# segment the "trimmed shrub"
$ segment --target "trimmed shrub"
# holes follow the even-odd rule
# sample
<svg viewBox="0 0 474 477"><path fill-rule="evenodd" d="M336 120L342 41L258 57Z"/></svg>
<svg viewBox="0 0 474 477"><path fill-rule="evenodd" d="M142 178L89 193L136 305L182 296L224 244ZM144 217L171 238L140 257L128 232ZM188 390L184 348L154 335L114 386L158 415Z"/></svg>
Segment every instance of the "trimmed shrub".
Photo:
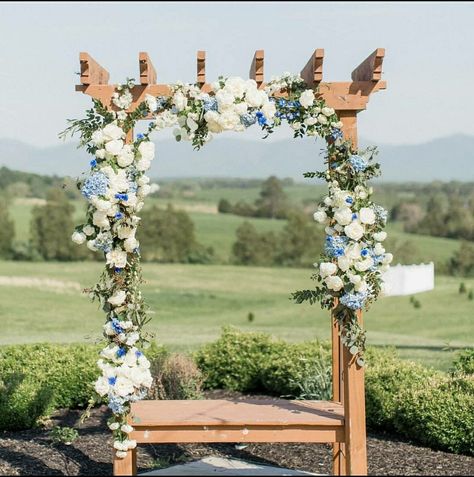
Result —
<svg viewBox="0 0 474 477"><path fill-rule="evenodd" d="M222 388L238 391L255 391L264 389L262 385L261 374L271 356L278 354L284 355L285 345L284 341L278 341L263 333L243 333L231 327L224 327L221 337L216 341L201 348L195 355L196 363L203 372L205 387L209 389Z"/></svg>
<svg viewBox="0 0 474 477"><path fill-rule="evenodd" d="M471 375L474 374L474 349L465 349L465 350L458 352L454 361L453 366L454 372Z"/></svg>
<svg viewBox="0 0 474 477"><path fill-rule="evenodd" d="M474 454L474 376L454 376L438 375L422 382L416 387L402 389L398 397L397 411L394 417L395 429L404 436L436 449L446 450L457 453Z"/></svg>
<svg viewBox="0 0 474 477"><path fill-rule="evenodd" d="M31 428L37 423L39 419L48 415L55 409L64 408L81 408L86 406L93 395L93 382L97 379L99 372L96 364L100 347L96 345L76 344L65 345L53 344L20 345L4 346L0 348L0 430L17 430ZM163 348L153 345L146 353L151 361L163 352Z"/></svg>

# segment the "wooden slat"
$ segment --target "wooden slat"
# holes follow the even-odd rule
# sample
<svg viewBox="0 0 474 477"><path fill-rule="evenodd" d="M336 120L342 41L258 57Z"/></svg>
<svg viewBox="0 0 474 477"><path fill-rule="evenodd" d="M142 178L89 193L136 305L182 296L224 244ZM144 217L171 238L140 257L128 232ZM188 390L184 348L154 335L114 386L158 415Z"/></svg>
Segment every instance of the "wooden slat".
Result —
<svg viewBox="0 0 474 477"><path fill-rule="evenodd" d="M80 81L82 85L99 84L107 84L109 79L109 73L86 52L81 52L79 56L80 62Z"/></svg>
<svg viewBox="0 0 474 477"><path fill-rule="evenodd" d="M323 75L323 71L324 49L316 49L313 53L305 66L301 71L300 75L304 80L309 87L316 87L322 80Z"/></svg>
<svg viewBox="0 0 474 477"><path fill-rule="evenodd" d="M152 85L156 84L157 74L156 76L156 71L147 52L140 52L139 57L140 85Z"/></svg>
<svg viewBox="0 0 474 477"><path fill-rule="evenodd" d="M328 401L289 401L280 399L270 400L235 400L227 399L225 400L169 400L160 401L150 400L133 403L131 410L131 422L133 426L177 426L181 424L185 426L211 426L215 425L236 426L256 425L263 426L283 426L288 425L337 426L342 425L344 421L342 405Z"/></svg>
<svg viewBox="0 0 474 477"><path fill-rule="evenodd" d="M202 50L198 50L200 51L197 51L197 83L201 86L205 84L206 80L205 66L206 56L206 52Z"/></svg>
<svg viewBox="0 0 474 477"><path fill-rule="evenodd" d="M251 65L250 69L249 74L250 79L254 79L259 87L262 87L264 80L264 50L256 50Z"/></svg>
<svg viewBox="0 0 474 477"><path fill-rule="evenodd" d="M137 474L137 453L136 448L131 450L127 451L127 456L124 458L117 458L115 449L113 452L113 476L128 476Z"/></svg>
<svg viewBox="0 0 474 477"><path fill-rule="evenodd" d="M383 61L385 54L385 48L377 48L374 52L365 59L357 68L353 70L351 77L353 81L370 81L375 82L381 80L382 74L382 69Z"/></svg>

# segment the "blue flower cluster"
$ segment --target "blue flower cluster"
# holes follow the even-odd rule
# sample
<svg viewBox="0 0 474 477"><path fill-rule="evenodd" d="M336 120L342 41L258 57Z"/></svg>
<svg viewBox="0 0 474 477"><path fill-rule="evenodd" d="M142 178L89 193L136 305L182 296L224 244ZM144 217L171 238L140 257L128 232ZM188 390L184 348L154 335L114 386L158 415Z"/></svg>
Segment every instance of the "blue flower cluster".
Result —
<svg viewBox="0 0 474 477"><path fill-rule="evenodd" d="M386 210L382 207L378 205L373 205L373 208L377 221L383 224L387 223L388 214L387 210Z"/></svg>
<svg viewBox="0 0 474 477"><path fill-rule="evenodd" d="M344 236L335 236L327 235L325 243L325 251L329 256L334 257L338 257L344 255L345 251L345 247L349 241L348 237Z"/></svg>
<svg viewBox="0 0 474 477"><path fill-rule="evenodd" d="M343 134L342 130L335 128L334 128L330 134L328 136L329 140L333 142L339 139L341 139L343 138Z"/></svg>
<svg viewBox="0 0 474 477"><path fill-rule="evenodd" d="M275 116L281 119L285 119L290 122L298 118L300 115L298 111L295 111L295 109L299 108L301 105L299 101L289 101L283 98L279 98L277 102L277 111Z"/></svg>
<svg viewBox="0 0 474 477"><path fill-rule="evenodd" d="M370 257L373 259L374 265L368 270L373 271L377 271L378 267L382 262L384 258L384 255L376 255L373 249L370 249L369 251Z"/></svg>
<svg viewBox="0 0 474 477"><path fill-rule="evenodd" d="M353 310L357 310L362 308L367 298L367 292L357 292L355 293L345 293L340 299L340 303Z"/></svg>
<svg viewBox="0 0 474 477"><path fill-rule="evenodd" d="M203 107L205 112L212 111L218 111L218 103L215 97L214 97L209 96L204 99L203 100Z"/></svg>
<svg viewBox="0 0 474 477"><path fill-rule="evenodd" d="M259 111L256 113L256 117L259 125L262 126L266 124L267 124L267 119L263 113Z"/></svg>
<svg viewBox="0 0 474 477"><path fill-rule="evenodd" d="M118 334L122 333L124 330L120 324L120 322L117 318L113 318L111 324L112 327L114 331Z"/></svg>
<svg viewBox="0 0 474 477"><path fill-rule="evenodd" d="M241 116L240 117L240 122L247 128L256 123L257 119L255 114L247 113Z"/></svg>
<svg viewBox="0 0 474 477"><path fill-rule="evenodd" d="M119 398L118 397L113 395L114 394L109 394L108 399L108 406L112 411L115 414L124 414L128 411L124 405L125 399Z"/></svg>
<svg viewBox="0 0 474 477"><path fill-rule="evenodd" d="M126 201L128 200L128 194L124 193L123 194L121 193L117 193L116 195L115 193L115 198L119 200Z"/></svg>
<svg viewBox="0 0 474 477"><path fill-rule="evenodd" d="M110 252L112 250L113 240L111 236L112 235L103 234L99 234L96 239L95 238L94 244L97 249L102 251L106 253Z"/></svg>
<svg viewBox="0 0 474 477"><path fill-rule="evenodd" d="M90 175L84 182L81 188L81 192L83 196L89 199L94 196L105 195L107 191L109 183L108 177L102 172L97 172Z"/></svg>
<svg viewBox="0 0 474 477"><path fill-rule="evenodd" d="M157 110L161 110L162 109L166 106L167 100L167 98L163 96L160 96L156 98L157 102Z"/></svg>
<svg viewBox="0 0 474 477"><path fill-rule="evenodd" d="M351 155L349 159L349 163L350 163L355 172L363 172L368 167L368 163L366 159L363 157L359 155Z"/></svg>
<svg viewBox="0 0 474 477"><path fill-rule="evenodd" d="M138 184L134 181L129 181L129 193L136 194L138 189Z"/></svg>

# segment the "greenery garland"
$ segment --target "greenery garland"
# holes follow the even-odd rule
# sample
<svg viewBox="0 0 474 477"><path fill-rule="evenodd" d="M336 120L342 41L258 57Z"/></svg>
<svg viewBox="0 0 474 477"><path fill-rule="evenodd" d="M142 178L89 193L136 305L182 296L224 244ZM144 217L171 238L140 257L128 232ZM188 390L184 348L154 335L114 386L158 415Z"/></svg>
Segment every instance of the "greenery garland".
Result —
<svg viewBox="0 0 474 477"><path fill-rule="evenodd" d="M325 138L327 171L306 173L304 177L324 179L329 183L329 193L319 205L313 218L325 226L327 236L325 249L313 278L316 282L315 288L292 293L296 302L320 302L322 307L332 310L339 323L343 342L362 366L366 335L357 321L357 313L376 299L382 288L380 272L387 268L392 258L380 244L387 236L382 230L386 221L386 212L370 200L372 191L366 182L379 173L379 165L373 161L375 148L356 154L350 142L343 140L342 125L334 111L315 95L298 75L285 74L268 82L265 89L258 89L256 81L220 77L209 93L202 93L198 85L178 83L171 86L171 95L164 97L145 96L145 101L131 112L133 79L118 87L112 98L117 111L110 111L96 99L83 120L72 120L61 136L80 134L80 146L93 156L88 174L78 180L78 187L89 203L85 223L77 226L72 238L78 244L86 243L91 250L103 252L106 262L106 268L98 283L89 290L91 298L99 301L106 315L104 334L106 344L97 363L102 373L94 386L100 398L106 398L113 413L109 426L114 434L114 446L118 457L123 458L137 443L127 437L134 429L126 422L131 403L144 398L152 383L150 364L142 352L150 339L142 329L150 318L140 290L141 281L140 254L136 231L140 221L138 214L151 190L149 178L145 175L154 157L154 145L150 139L150 133L173 126L176 141L189 141L198 150L216 134L226 131L242 131L255 124L260 126L266 137L285 121L294 130L294 137L311 136ZM124 139L138 121L152 116L145 133L137 135L129 145Z"/></svg>

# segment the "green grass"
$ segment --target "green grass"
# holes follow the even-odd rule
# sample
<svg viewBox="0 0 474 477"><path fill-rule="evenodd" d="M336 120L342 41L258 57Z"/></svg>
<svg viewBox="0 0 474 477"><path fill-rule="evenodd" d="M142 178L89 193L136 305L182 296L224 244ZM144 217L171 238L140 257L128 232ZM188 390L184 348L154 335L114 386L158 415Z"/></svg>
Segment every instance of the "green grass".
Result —
<svg viewBox="0 0 474 477"><path fill-rule="evenodd" d="M298 341L316 338L329 338L330 326L328 314L315 306L293 304L288 298L291 291L309 286L311 270L225 266L171 265L144 264L145 279L144 294L153 312L153 320L147 328L156 333L156 339L174 349L189 350L215 339L223 325L232 324L244 330L261 330L292 341ZM472 346L474 303L458 293L459 279L438 276L435 291L416 295L423 306L419 309L412 308L408 297L382 298L365 317L369 343L379 345L398 345L403 357L412 359L444 369L448 368L453 352L441 351L448 343L452 346ZM38 285L26 283L21 286L0 286L0 321L2 325L0 344L48 341L53 342L93 341L99 337L104 314L87 297L72 289L59 289L46 282ZM0 262L0 276L50 279L77 282L83 287L93 285L103 267L98 263L44 263ZM256 315L253 324L247 321L249 311ZM474 280L463 280L469 289L474 288Z"/></svg>

